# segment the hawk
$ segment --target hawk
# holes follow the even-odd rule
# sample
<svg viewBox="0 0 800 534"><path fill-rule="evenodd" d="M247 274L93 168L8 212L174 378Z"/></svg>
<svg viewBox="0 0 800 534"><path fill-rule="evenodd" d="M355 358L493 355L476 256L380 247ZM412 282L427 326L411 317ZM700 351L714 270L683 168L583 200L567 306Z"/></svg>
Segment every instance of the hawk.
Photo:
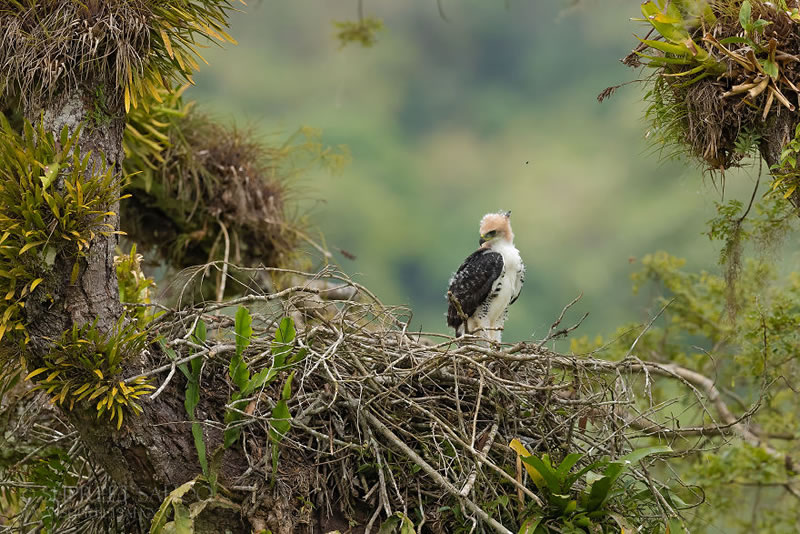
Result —
<svg viewBox="0 0 800 534"><path fill-rule="evenodd" d="M480 223L480 235L479 248L468 256L451 279L447 295L449 303L447 315L447 325L455 329L456 336L467 334L477 334L489 340L500 342L503 326L507 315L508 307L516 301L520 294L525 276L525 268L518 250L513 243L513 234L510 223L511 211L485 214Z"/></svg>

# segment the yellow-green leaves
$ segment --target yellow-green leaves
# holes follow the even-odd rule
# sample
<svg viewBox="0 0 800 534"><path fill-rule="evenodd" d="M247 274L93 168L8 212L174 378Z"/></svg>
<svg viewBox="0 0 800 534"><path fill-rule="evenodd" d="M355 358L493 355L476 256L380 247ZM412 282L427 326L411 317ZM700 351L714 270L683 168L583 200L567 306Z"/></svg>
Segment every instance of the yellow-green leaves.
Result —
<svg viewBox="0 0 800 534"><path fill-rule="evenodd" d="M348 21L334 22L337 31L336 36L340 43L340 48L352 43L357 43L366 48L373 46L377 41L377 33L383 29L383 22L379 19L372 17L366 17L356 21Z"/></svg>
<svg viewBox="0 0 800 534"><path fill-rule="evenodd" d="M541 474L533 466L528 463L523 463L524 467L534 483L540 490L547 486ZM509 445L517 454L520 459L531 456L531 454L518 439L514 438Z"/></svg>
<svg viewBox="0 0 800 534"><path fill-rule="evenodd" d="M27 339L24 326L20 321L20 312L33 291L47 280L46 274L58 255L75 258L76 269L94 237L109 234L114 230L104 221L111 214L108 209L119 197L118 185L112 169L100 157L100 164L91 169L89 154L82 154L77 144L80 128L70 131L66 126L56 135L46 130L41 122L35 125L25 122L22 133L15 130L4 116L0 115L0 298L0 341L11 331L19 332L18 340L24 343Z"/></svg>
<svg viewBox="0 0 800 534"><path fill-rule="evenodd" d="M674 2L666 4L666 12L651 0L642 4L641 9L646 21L650 23L661 36L674 45L673 53L692 56L699 63L706 62L709 58L708 52L694 42L685 27L685 23L679 10Z"/></svg>
<svg viewBox="0 0 800 534"><path fill-rule="evenodd" d="M104 415L119 429L126 413L140 414L143 410L136 400L154 389L147 378L141 377L126 381L119 377L122 370L121 363L141 350L145 340L145 334L136 330L135 324L123 316L110 334L101 334L94 325L75 326L54 343L50 352L44 356L44 365L27 374L26 380L44 377L36 382L33 390L41 390L50 396L50 401L72 411L76 403L84 402L96 409L98 418Z"/></svg>
<svg viewBox="0 0 800 534"><path fill-rule="evenodd" d="M245 397L271 384L283 370L302 360L307 353L304 348L292 354L296 333L293 320L289 317L285 317L280 321L271 345L272 365L252 375L244 359L244 351L249 346L252 334L252 319L248 310L241 305L237 310L235 320L236 352L232 358L229 367L229 376L238 389L232 396L230 404L231 409L225 414L225 423L233 424L242 419L241 410ZM287 401L291 398L291 385L294 373L291 373L284 383L280 397L274 409L270 423L270 435L274 443L273 455L277 455L277 445L289 428L289 414ZM224 446L228 447L238 440L240 433L240 426L228 426L224 436ZM273 462L277 463L277 456L273 456Z"/></svg>
<svg viewBox="0 0 800 534"><path fill-rule="evenodd" d="M141 267L143 256L137 253L136 245L132 244L129 254L121 254L114 257L114 263L117 275L120 299L125 306L127 313L139 321L140 328L155 317L153 308L140 305L151 303L151 292L155 285L154 280L145 275Z"/></svg>

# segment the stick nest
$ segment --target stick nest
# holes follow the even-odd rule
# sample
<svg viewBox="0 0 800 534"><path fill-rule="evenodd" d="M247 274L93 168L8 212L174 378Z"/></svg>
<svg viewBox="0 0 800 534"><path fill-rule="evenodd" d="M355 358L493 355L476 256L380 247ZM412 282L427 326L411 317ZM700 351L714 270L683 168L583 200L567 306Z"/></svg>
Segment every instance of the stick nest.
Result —
<svg viewBox="0 0 800 534"><path fill-rule="evenodd" d="M605 456L616 459L632 449L633 427L615 409L633 406L633 382L622 375L635 370L632 361L610 362L588 357L561 356L544 348L544 342L486 346L486 342L472 337L457 339L441 335L421 335L407 331L407 309L384 307L369 291L337 272L328 269L317 275L289 272L298 284L277 293L248 295L227 303L202 305L169 312L155 320L152 331L163 337L179 359L204 358L198 420L204 420L209 452L219 443L224 413L210 408L209 397L227 399L235 390L226 377L236 342L231 336L234 320L220 311L245 304L253 317L253 337L243 356L252 374L271 368L274 332L282 317L291 316L298 328L292 351L308 351L301 361L279 371L276 381L249 396L237 411L249 467L235 476L235 490L252 493L246 513L252 522L278 513L275 502L296 503L292 509L282 511L287 532L311 532L314 524L327 525L322 532L348 529L330 518L342 516L372 531L398 511L425 523L424 532L453 533L478 523L499 533L518 528L525 516L542 504L542 497L523 470L509 444L515 438L536 455L548 454L556 464L569 452L583 453L580 466ZM289 372L294 374L288 404L291 428L278 443L270 438L276 404L285 394ZM637 509L618 510L636 525L664 519L654 502L642 501ZM209 341L201 344L189 340L199 320L207 324ZM151 362L160 377L170 368L170 359ZM635 470L626 484L637 478L658 494L659 489ZM271 460L275 446L279 455L276 472L272 473Z"/></svg>

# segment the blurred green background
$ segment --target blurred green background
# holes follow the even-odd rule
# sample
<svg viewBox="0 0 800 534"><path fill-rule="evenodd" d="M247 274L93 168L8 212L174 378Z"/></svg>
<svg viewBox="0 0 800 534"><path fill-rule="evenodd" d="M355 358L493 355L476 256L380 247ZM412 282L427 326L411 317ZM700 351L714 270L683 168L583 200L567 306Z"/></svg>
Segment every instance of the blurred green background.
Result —
<svg viewBox="0 0 800 534"><path fill-rule="evenodd" d="M415 329L446 332L444 294L451 274L477 245L477 223L485 212L511 208L516 243L528 267L527 284L506 325L505 342L543 337L563 306L582 291L585 296L572 315L591 312L579 333L598 334L626 321L642 321L648 318L647 295L631 295L629 274L638 268L635 259L661 248L688 259L689 269L717 271L718 246L702 234L722 190L689 162L663 161L646 136L642 87L627 85L601 105L595 96L606 87L645 75L618 62L636 44L638 2L629 0L584 0L571 9L567 0L441 0L446 19L440 16L435 0L408 1L364 0L365 15L381 18L386 26L374 48L340 47L332 21L357 19L357 0L286 0L253 2L232 18L231 34L240 42L238 47L207 49L204 55L211 65L202 69L188 95L217 117L255 128L266 139L279 140L304 125L322 128L324 143L349 145L354 161L339 177L314 171L293 183L298 209L309 213L333 251L340 247L358 256L353 261L336 252L336 262L390 304L407 304L413 309ZM725 196L749 197L756 170L728 175Z"/></svg>

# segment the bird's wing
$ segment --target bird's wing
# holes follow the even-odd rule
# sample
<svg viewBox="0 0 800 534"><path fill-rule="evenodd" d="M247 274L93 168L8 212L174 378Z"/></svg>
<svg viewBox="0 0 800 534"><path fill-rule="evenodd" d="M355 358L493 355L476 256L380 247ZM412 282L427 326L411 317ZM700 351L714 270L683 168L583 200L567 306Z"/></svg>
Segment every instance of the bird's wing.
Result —
<svg viewBox="0 0 800 534"><path fill-rule="evenodd" d="M468 257L459 268L452 280L449 289L450 298L447 316L447 324L456 329L463 321L453 300L457 300L465 316L470 317L488 296L496 279L501 275L503 267L503 259L502 254L484 249L479 249Z"/></svg>

